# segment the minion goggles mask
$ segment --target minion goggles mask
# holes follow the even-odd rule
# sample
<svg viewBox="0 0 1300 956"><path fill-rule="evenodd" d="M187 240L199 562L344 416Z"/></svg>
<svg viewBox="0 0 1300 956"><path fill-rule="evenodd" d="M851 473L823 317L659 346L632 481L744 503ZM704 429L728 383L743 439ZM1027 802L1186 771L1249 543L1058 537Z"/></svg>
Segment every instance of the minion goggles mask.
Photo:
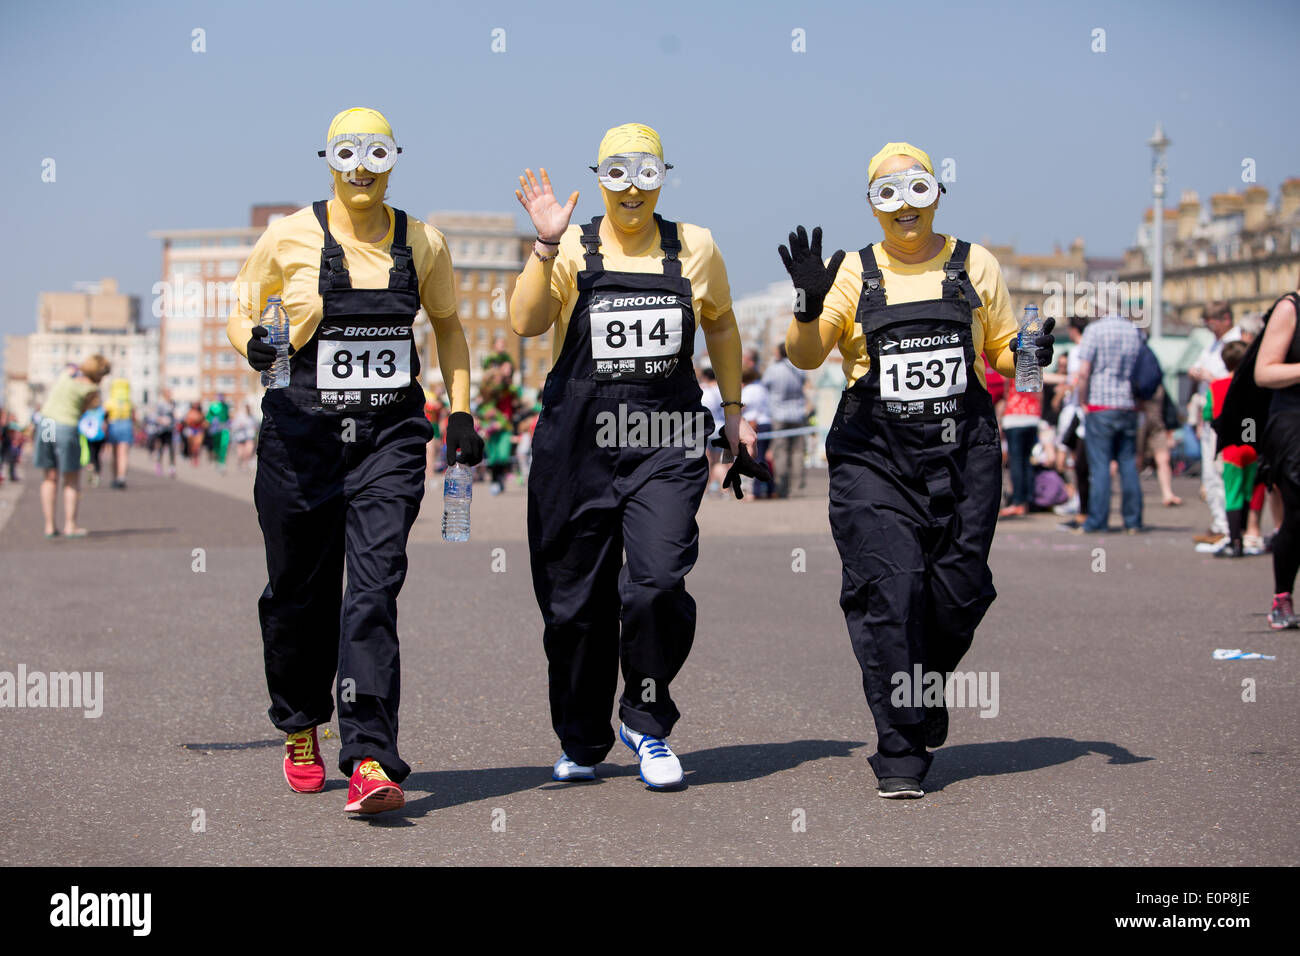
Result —
<svg viewBox="0 0 1300 956"><path fill-rule="evenodd" d="M872 205L882 212L894 212L905 204L915 208L924 208L933 204L946 189L933 175L921 169L911 169L881 176L869 185L868 197Z"/></svg>
<svg viewBox="0 0 1300 956"><path fill-rule="evenodd" d="M671 164L667 164L658 156L652 153L635 152L610 155L600 162L598 166L589 167L597 174L601 187L620 193L634 185L641 191L653 191L662 186L668 169L674 168Z"/></svg>
<svg viewBox="0 0 1300 956"><path fill-rule="evenodd" d="M325 150L318 151L318 155L326 159L331 168L341 173L350 172L360 166L377 174L386 172L391 169L402 150L391 136L374 133L340 133L330 139Z"/></svg>

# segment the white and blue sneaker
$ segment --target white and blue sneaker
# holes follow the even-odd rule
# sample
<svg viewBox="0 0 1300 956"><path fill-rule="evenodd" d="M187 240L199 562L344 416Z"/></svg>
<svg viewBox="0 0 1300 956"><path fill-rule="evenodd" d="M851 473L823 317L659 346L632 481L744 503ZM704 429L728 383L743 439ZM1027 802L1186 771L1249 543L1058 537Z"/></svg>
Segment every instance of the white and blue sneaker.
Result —
<svg viewBox="0 0 1300 956"><path fill-rule="evenodd" d="M564 782L583 780L588 781L596 778L595 767L579 765L566 755L562 753L561 757L555 764L553 770L553 780Z"/></svg>
<svg viewBox="0 0 1300 956"><path fill-rule="evenodd" d="M640 777L651 789L672 789L683 784L684 776L680 761L662 738L639 734L621 723L618 737L638 756L640 763Z"/></svg>

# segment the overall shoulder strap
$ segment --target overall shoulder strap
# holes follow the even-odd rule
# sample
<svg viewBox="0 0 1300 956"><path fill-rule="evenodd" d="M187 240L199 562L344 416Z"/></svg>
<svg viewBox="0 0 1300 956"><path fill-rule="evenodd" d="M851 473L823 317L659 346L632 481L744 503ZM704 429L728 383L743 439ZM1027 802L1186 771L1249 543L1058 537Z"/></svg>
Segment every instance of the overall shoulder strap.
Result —
<svg viewBox="0 0 1300 956"><path fill-rule="evenodd" d="M666 220L655 213L655 219L659 229L661 247L664 254L663 263L664 275L678 277L682 275L682 267L679 255L682 247L680 242L677 223Z"/></svg>
<svg viewBox="0 0 1300 956"><path fill-rule="evenodd" d="M945 279L955 280L961 272L964 272L969 253L970 243L964 240L956 240L952 255L945 264L944 269L946 274Z"/></svg>
<svg viewBox="0 0 1300 956"><path fill-rule="evenodd" d="M887 301L887 295L883 287L883 274L879 267L871 243L859 250L862 267L862 288L861 299L873 307L877 307L885 305Z"/></svg>
<svg viewBox="0 0 1300 956"><path fill-rule="evenodd" d="M393 209L394 221L394 235L390 251L393 262L388 286L390 290L405 290L410 287L413 270L412 264L413 260L411 248L407 243L407 215L403 210Z"/></svg>
<svg viewBox="0 0 1300 956"><path fill-rule="evenodd" d="M322 200L313 203L313 211L323 231L323 244L321 265L319 272L318 291L322 293L332 289L351 289L350 277L345 264L343 250L332 235L328 222L327 202Z"/></svg>
<svg viewBox="0 0 1300 956"><path fill-rule="evenodd" d="M584 266L587 271L603 271L603 257L599 250L600 244L599 229L603 216L597 216L581 227L582 232L580 241L584 248Z"/></svg>
<svg viewBox="0 0 1300 956"><path fill-rule="evenodd" d="M956 240L952 254L944 266L943 298L964 298L969 304L972 311L982 306L982 301L970 281L966 268L971 243L964 240Z"/></svg>

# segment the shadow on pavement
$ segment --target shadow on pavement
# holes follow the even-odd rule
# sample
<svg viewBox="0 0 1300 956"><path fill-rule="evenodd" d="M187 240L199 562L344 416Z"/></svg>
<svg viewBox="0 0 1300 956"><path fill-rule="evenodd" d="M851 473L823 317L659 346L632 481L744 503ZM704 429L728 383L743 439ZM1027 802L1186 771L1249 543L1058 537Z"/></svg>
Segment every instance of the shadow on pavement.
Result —
<svg viewBox="0 0 1300 956"><path fill-rule="evenodd" d="M1109 765L1133 764L1150 761L1156 758L1138 756L1121 746L1109 742L1083 741L1058 737L1039 737L1016 741L1001 741L988 743L956 745L935 751L936 758L924 782L927 792L941 790L948 784L971 778L1032 771L1069 762L1093 753L1107 756Z"/></svg>
<svg viewBox="0 0 1300 956"><path fill-rule="evenodd" d="M690 786L745 782L787 770L806 762L831 757L849 757L855 749L864 746L862 741L808 739L788 742L759 744L735 745L700 750L681 755L686 773L686 783ZM636 776L636 767L628 767L627 773Z"/></svg>
<svg viewBox="0 0 1300 956"><path fill-rule="evenodd" d="M548 766L436 771L412 773L403 784L410 798L412 791L424 791L426 795L408 801L403 810L359 819L378 825L395 826L409 825L409 818L421 817L432 811L529 790L554 788ZM863 746L862 742L837 740L802 740L782 743L736 745L681 753L688 787L748 781L791 769L803 763L828 757L847 757L857 748ZM599 786L602 779L637 777L637 766L613 766L603 763L599 767L597 780L564 785L586 787Z"/></svg>
<svg viewBox="0 0 1300 956"><path fill-rule="evenodd" d="M410 774L402 784L408 798L403 809L372 816L360 816L355 818L379 826L409 826L411 818L423 817L430 812L490 798L504 796L538 788L542 784L551 782L551 766L517 767L419 772ZM412 791L425 793L412 800Z"/></svg>

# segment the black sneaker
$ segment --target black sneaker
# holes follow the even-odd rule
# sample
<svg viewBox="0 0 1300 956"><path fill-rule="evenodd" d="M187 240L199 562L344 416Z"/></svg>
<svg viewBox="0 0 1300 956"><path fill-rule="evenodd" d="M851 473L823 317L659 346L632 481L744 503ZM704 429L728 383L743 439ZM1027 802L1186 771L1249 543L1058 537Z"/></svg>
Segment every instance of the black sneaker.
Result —
<svg viewBox="0 0 1300 956"><path fill-rule="evenodd" d="M949 724L949 715L945 705L941 704L936 707L926 707L923 726L926 747L932 749L942 746L945 742L948 734Z"/></svg>
<svg viewBox="0 0 1300 956"><path fill-rule="evenodd" d="M1243 557L1245 553L1243 541L1237 540L1226 545L1213 553L1215 558L1238 558Z"/></svg>
<svg viewBox="0 0 1300 956"><path fill-rule="evenodd" d="M877 796L888 799L916 799L925 796L919 780L915 778L897 777L885 777L879 779Z"/></svg>

